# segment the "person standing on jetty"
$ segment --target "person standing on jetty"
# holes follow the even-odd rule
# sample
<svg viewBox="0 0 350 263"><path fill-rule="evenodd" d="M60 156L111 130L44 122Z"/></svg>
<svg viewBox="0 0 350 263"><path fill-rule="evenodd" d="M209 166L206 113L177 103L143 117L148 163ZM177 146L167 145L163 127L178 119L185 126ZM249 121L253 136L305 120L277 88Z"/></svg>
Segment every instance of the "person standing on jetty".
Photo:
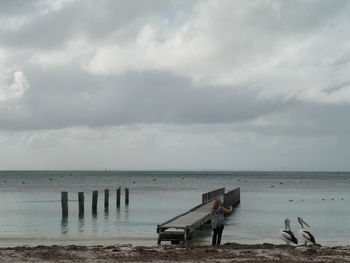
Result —
<svg viewBox="0 0 350 263"><path fill-rule="evenodd" d="M232 205L227 209L223 207L222 208L222 203L220 199L216 199L213 204L213 207L211 213L211 225L213 230L212 245L220 245L221 241L222 234L224 227L224 213L231 213L233 209Z"/></svg>

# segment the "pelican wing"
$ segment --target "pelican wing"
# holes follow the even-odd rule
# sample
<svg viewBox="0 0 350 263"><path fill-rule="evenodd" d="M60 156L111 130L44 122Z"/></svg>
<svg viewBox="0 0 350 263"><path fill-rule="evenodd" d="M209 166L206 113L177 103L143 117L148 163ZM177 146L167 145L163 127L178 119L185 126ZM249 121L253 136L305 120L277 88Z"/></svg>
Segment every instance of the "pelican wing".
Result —
<svg viewBox="0 0 350 263"><path fill-rule="evenodd" d="M303 237L308 240L314 244L316 244L314 236L311 234L312 233L306 230L304 230L303 233Z"/></svg>
<svg viewBox="0 0 350 263"><path fill-rule="evenodd" d="M293 232L291 231L286 230L282 230L281 232L281 236L286 240L287 240L296 244L298 243L298 241Z"/></svg>

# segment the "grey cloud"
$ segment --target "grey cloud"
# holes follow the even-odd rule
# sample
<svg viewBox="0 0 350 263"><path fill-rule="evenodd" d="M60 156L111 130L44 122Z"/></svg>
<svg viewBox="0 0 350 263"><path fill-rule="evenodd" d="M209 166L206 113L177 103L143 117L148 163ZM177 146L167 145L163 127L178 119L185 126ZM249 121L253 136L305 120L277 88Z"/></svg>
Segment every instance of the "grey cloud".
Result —
<svg viewBox="0 0 350 263"><path fill-rule="evenodd" d="M349 104L322 104L298 101L294 99L282 100L278 98L267 100L258 99L258 89L249 87L217 87L194 84L188 79L163 72L131 73L120 75L98 76L79 70L73 66L42 71L37 68L28 65L25 69L31 88L25 95L21 102L23 111L3 110L0 114L0 130L25 130L58 129L79 125L95 127L138 124L154 124L158 123L186 125L191 124L233 124L233 129L245 132L251 131L272 136L345 136L350 133L350 125L347 120L350 108ZM257 119L266 120L266 124L260 125L254 124Z"/></svg>
<svg viewBox="0 0 350 263"><path fill-rule="evenodd" d="M22 16L32 12L35 12L39 6L40 2L44 2L41 0L29 0L31 1L23 0L3 0L1 1L0 2L0 16L6 18L16 16Z"/></svg>
<svg viewBox="0 0 350 263"><path fill-rule="evenodd" d="M211 14L215 24L208 33L222 45L221 51L225 55L218 58L221 60L227 59L230 63L237 60L237 67L248 60L255 60L265 56L271 54L288 46L293 46L301 43L305 43L314 37L319 37L319 33L328 29L330 38L334 37L346 38L349 34L347 29L343 32L332 31L337 27L348 28L343 19L347 19L350 9L350 2L345 0L335 1L324 0L318 1L298 1L230 1L226 2L226 8L213 10ZM321 38L317 48L322 48L324 44ZM325 50L320 50L327 52L328 44Z"/></svg>
<svg viewBox="0 0 350 263"><path fill-rule="evenodd" d="M139 123L159 123L178 124L239 122L253 119L261 115L284 106L278 101L258 101L255 95L249 90L226 87L194 86L190 80L168 74L164 72L132 73L119 76L98 77L81 71L66 68L59 71L49 71L39 73L35 70L27 76L31 84L31 89L25 95L22 102L25 106L26 112L25 118L20 114L5 112L1 115L1 129L55 129L78 125L102 126L109 125L119 125Z"/></svg>
<svg viewBox="0 0 350 263"><path fill-rule="evenodd" d="M124 27L128 27L128 32L122 32L129 35L133 27L138 27L154 19L163 18L175 11L171 8L184 2L183 0L171 1L154 0L148 1L144 0L138 1L134 0L126 1L115 1L111 0L95 1L84 1L78 0L71 3L69 2L60 9L49 12L44 14L40 14L40 4L31 14L34 4L22 6L18 4L18 9L25 10L28 8L27 12L14 14L14 18L20 19L24 17L28 17L28 21L17 30L9 29L0 31L1 41L3 45L36 49L41 48L56 48L65 44L68 40L81 35L88 38L91 42L98 41L103 41L119 31L123 31ZM16 4L10 4L13 10Z"/></svg>
<svg viewBox="0 0 350 263"><path fill-rule="evenodd" d="M30 85L22 97L0 102L0 139L1 167L11 169L65 169L110 167L128 169L177 168L200 169L348 169L350 123L348 117L350 110L349 98L338 98L346 94L349 84L348 71L350 56L348 42L350 35L348 18L350 2L341 0L250 1L127 0L67 1L62 8L42 13L51 1L0 0L0 69L5 72L9 69L23 72ZM118 51L116 57L107 52L96 66L111 65L110 75L95 75L83 69L102 48L116 46ZM150 29L155 36L145 40L145 48L135 49L135 38L146 23L151 23ZM82 52L75 56L73 48L69 50L69 41L83 35ZM164 44L165 48L157 55L157 48ZM170 22L157 27L165 18ZM113 70L119 61L121 65L120 70ZM156 66L150 70L152 61Z"/></svg>
<svg viewBox="0 0 350 263"><path fill-rule="evenodd" d="M330 94L341 90L349 86L350 86L350 81L346 81L346 82L341 83L332 87L329 87L324 90L326 93Z"/></svg>
<svg viewBox="0 0 350 263"><path fill-rule="evenodd" d="M56 129L78 125L100 126L142 123L196 124L239 123L242 128L269 134L303 135L310 134L344 134L350 131L345 119L350 107L346 105L327 105L289 100L272 99L264 100L259 99L259 89L248 86L236 87L196 86L189 79L161 71L140 73L132 72L123 75L105 76L92 75L80 69L80 65L73 63L64 67L52 67L43 71L38 67L31 65L23 65L23 70L28 78L31 87L21 102L20 108L15 111L11 108L2 108L0 129L14 130L27 129ZM259 1L226 1L227 9L212 10L213 20L210 30L201 32L220 43L217 55L210 63L214 71L216 63L233 65L239 67L242 63L253 61L260 56L268 56L270 50L276 49L292 39L291 45L307 37L313 37L312 32L337 25L337 19L343 20L350 6L349 1L273 1L269 2ZM66 44L69 39L79 34L87 35L88 40L115 43L115 32L124 31L129 35L134 29L150 19L172 17L177 11L173 6L181 6L182 10L188 5L194 5L196 1L142 1L80 1L69 3L63 8L44 15L36 16L42 2L22 1L3 1L1 15L6 18L6 13L15 18L20 17L33 16L26 23L16 31L1 31L1 44L7 43L15 51L17 46L32 49L23 57L17 57L15 62L26 61L32 52L39 52L44 48L58 48ZM269 119L271 115L274 120L289 120L290 126L271 124L265 126L247 125L243 124L261 117ZM257 5L253 11L242 16L233 16L231 11L238 11L242 3L249 5L253 3ZM272 6L265 3L275 3L280 4L278 16ZM252 79L250 85L259 86L258 80ZM320 48L320 54L326 49L336 48L327 46ZM191 32L201 31L200 27ZM343 63L344 58L336 58ZM268 77L265 83L270 83Z"/></svg>
<svg viewBox="0 0 350 263"><path fill-rule="evenodd" d="M320 27L331 26L335 23L339 15L345 15L349 9L350 4L347 0L333 1L326 0L316 1L309 1L297 0L295 1L273 1L276 8L271 8L271 3L258 5L254 12L251 13L249 17L257 30L264 27L265 31L275 34L277 33L286 34L293 34L293 38L297 33L307 33Z"/></svg>
<svg viewBox="0 0 350 263"><path fill-rule="evenodd" d="M266 124L244 123L237 127L238 130L245 131L254 131L258 133L273 136L306 137L347 137L350 133L350 125L349 120L350 104L327 104L309 103L292 100L286 105L273 112L271 112L262 117L266 122Z"/></svg>

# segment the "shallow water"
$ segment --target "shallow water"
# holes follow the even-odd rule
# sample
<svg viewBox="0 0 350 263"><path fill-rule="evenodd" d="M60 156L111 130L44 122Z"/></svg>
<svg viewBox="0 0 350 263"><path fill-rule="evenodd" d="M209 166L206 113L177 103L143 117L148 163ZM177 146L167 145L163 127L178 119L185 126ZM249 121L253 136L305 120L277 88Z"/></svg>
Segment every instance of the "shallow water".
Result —
<svg viewBox="0 0 350 263"><path fill-rule="evenodd" d="M222 242L258 243L267 242L282 243L278 236L278 232L283 226L284 218L289 217L292 222L292 228L296 233L299 228L296 218L300 216L310 224L318 242L322 244L350 244L350 227L347 223L350 215L350 173L260 172L120 172L97 172L57 171L39 172L14 172L0 172L0 246L10 245L50 243L104 244L113 243L125 243L151 245L156 243L156 225L200 203L202 193L224 186L227 190L241 187L241 203L227 219ZM120 209L115 208L115 189L120 186L130 188L130 203L127 208L122 201ZM62 220L60 195L62 191L69 191L69 220ZM201 244L210 243L210 229L204 227L195 233L195 237L192 242ZM79 191L85 192L85 216L79 219L77 196ZM91 198L93 190L99 190L98 216L91 215ZM110 209L106 214L103 207L104 189L110 189Z"/></svg>

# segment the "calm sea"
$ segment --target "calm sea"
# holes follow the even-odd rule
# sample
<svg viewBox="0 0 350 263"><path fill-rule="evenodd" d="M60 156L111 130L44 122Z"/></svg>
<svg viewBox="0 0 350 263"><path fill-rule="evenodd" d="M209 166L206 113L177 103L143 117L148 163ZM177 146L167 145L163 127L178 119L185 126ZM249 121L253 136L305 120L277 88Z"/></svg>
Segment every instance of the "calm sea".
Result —
<svg viewBox="0 0 350 263"><path fill-rule="evenodd" d="M283 243L279 238L278 234L286 217L291 218L293 231L297 232L299 228L296 217L301 216L309 224L318 242L325 245L342 244L350 244L350 173L324 172L231 172L206 171L190 172L136 171L130 172L112 171L1 171L0 178L0 246L47 244L109 244L124 243L148 245L156 245L156 225L200 203L202 193L221 187L228 190L241 187L241 203L227 219L222 242L257 243L268 242L277 244ZM130 188L130 203L127 208L122 201L120 209L116 209L115 200L116 190L118 186ZM210 244L211 230L205 227L196 232L192 242L198 244ZM61 220L61 191L69 191L69 220ZM78 191L85 192L85 216L80 219L78 215ZM91 215L92 190L99 190L98 216ZM110 189L110 208L108 213L104 213L104 189Z"/></svg>

